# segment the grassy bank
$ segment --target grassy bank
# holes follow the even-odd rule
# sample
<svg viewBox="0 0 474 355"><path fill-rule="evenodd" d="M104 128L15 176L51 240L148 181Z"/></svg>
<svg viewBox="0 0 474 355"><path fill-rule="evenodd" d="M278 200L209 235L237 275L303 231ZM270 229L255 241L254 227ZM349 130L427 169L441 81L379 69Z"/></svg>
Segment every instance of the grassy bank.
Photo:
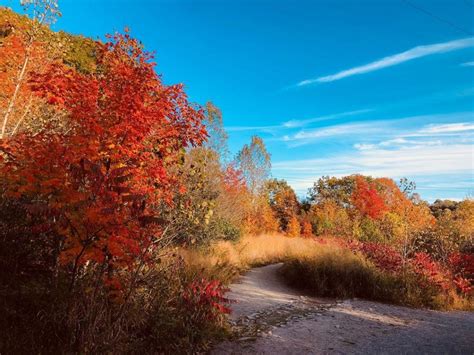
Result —
<svg viewBox="0 0 474 355"><path fill-rule="evenodd" d="M405 265L394 270L388 271L375 263L365 254L352 250L331 239L322 244L313 239L291 238L276 234L274 235L246 236L236 243L220 242L204 252L188 251L182 253L191 271L217 278L227 285L241 273L250 268L280 262L284 262L281 274L288 284L303 289L316 296L343 298L360 298L408 306L447 310L454 309L473 309L472 296L459 294L448 275L437 275L431 270L418 270L414 260L407 260Z"/></svg>

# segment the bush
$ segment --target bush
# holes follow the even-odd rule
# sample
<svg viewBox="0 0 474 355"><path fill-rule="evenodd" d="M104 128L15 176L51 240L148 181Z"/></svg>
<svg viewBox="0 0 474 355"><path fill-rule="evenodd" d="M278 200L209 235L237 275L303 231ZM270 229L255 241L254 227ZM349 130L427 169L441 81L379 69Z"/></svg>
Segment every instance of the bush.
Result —
<svg viewBox="0 0 474 355"><path fill-rule="evenodd" d="M67 278L59 277L55 285L42 283L37 280L22 284L21 293L15 292L10 288L1 288L2 303L0 305L0 328L6 331L0 339L0 351L7 353L119 353L151 351L159 353L192 352L205 349L210 340L225 334L225 314L229 312L225 307L226 300L223 296L225 290L219 281L206 279L197 275L184 261L181 257L167 257L159 264L140 273L134 292L124 293L118 291L130 281L125 275L124 279L103 284L97 282L94 277L98 270L91 268L78 279L74 292L70 291Z"/></svg>
<svg viewBox="0 0 474 355"><path fill-rule="evenodd" d="M376 244L361 245L355 253L349 250L329 244L320 246L303 255L290 256L280 272L290 285L308 290L314 295L327 297L346 298L356 297L411 306L439 309L473 309L472 297L464 292L470 289L466 283L466 279L456 278L448 271L432 260L425 254L418 254L412 259L406 260L404 264L394 250L381 246L379 250Z"/></svg>
<svg viewBox="0 0 474 355"><path fill-rule="evenodd" d="M321 246L319 250L304 256L290 258L285 264L281 271L287 281L294 286L306 289L315 295L327 297L347 298L356 297L374 299L382 299L380 293L384 288L382 274L363 257L342 249Z"/></svg>
<svg viewBox="0 0 474 355"><path fill-rule="evenodd" d="M219 239L236 242L241 236L241 229L233 224L229 221L225 219L221 218L216 218L211 224L210 228L211 232L210 234L214 236L215 239Z"/></svg>
<svg viewBox="0 0 474 355"><path fill-rule="evenodd" d="M378 226L378 221L374 220L370 218L364 217L361 221L359 225L360 232L358 233L360 234L359 238L361 241L380 242L384 241L384 237Z"/></svg>

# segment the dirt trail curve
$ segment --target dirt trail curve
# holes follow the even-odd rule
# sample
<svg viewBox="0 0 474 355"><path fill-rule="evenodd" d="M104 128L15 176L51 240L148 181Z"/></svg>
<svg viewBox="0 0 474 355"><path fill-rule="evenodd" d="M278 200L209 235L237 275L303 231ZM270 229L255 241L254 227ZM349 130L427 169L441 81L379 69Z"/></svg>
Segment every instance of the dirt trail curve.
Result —
<svg viewBox="0 0 474 355"><path fill-rule="evenodd" d="M227 341L217 345L210 353L214 354L384 354L474 354L474 313L466 312L443 312L415 309L359 300L351 300L340 302L330 300L307 297L285 285L279 278L277 271L281 264L276 264L253 269L241 278L238 283L232 285L228 297L237 301L232 307L233 311L231 321L239 335L235 341Z"/></svg>

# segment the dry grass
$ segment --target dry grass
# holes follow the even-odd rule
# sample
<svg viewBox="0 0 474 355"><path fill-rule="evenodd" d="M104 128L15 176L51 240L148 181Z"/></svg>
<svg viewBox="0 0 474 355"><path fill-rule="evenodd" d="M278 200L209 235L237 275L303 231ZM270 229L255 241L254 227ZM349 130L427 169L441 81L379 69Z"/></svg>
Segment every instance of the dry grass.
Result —
<svg viewBox="0 0 474 355"><path fill-rule="evenodd" d="M180 254L184 259L190 271L211 278L218 279L225 283L229 283L240 273L252 267L265 265L285 261L292 257L300 257L306 255L314 249L319 248L319 244L313 240L300 238L291 238L278 234L269 234L254 236L244 236L236 243L225 241L220 241L204 251L200 250L180 250Z"/></svg>
<svg viewBox="0 0 474 355"><path fill-rule="evenodd" d="M254 237L249 236L244 238L240 241L241 253L241 261L248 266L256 266L269 264L284 261L293 256L297 257L298 256L306 255L313 250L317 249L318 245L314 240L308 239L287 237L278 234L274 235L262 235Z"/></svg>
<svg viewBox="0 0 474 355"><path fill-rule="evenodd" d="M341 247L335 242L329 239L323 244L311 239L285 237L278 234L272 235L245 236L236 243L228 242L219 242L206 251L182 251L183 255L189 270L194 273L212 279L218 279L228 285L242 272L252 267L281 262L285 263L282 274L289 284L306 289L314 295L342 298L355 297L406 305L439 309L472 309L472 303L454 294L448 295L432 287L420 287L419 278L412 273L391 274L383 271L375 266L362 255Z"/></svg>

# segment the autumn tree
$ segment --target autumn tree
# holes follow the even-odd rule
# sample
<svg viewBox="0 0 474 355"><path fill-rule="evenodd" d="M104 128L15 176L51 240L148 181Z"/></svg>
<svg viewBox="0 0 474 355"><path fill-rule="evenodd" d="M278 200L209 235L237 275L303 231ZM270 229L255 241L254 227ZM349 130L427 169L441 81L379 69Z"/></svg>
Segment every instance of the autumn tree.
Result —
<svg viewBox="0 0 474 355"><path fill-rule="evenodd" d="M284 232L288 232L290 221L299 214L300 206L296 195L294 191L285 180L271 179L266 183L266 192L268 196L269 203L274 212L276 217L279 221L280 225L280 230Z"/></svg>
<svg viewBox="0 0 474 355"><path fill-rule="evenodd" d="M398 187L399 189L406 197L411 198L414 192L415 189L416 191L416 183L407 179L408 178L404 177L399 180Z"/></svg>
<svg viewBox="0 0 474 355"><path fill-rule="evenodd" d="M278 222L265 194L265 185L270 175L271 164L270 155L267 151L262 138L256 136L252 136L250 144L245 145L238 153L235 160L235 164L238 170L241 171L247 186L250 196L250 207L247 212L247 215L245 219L246 231L251 234L256 234L266 232L273 232L278 231L279 227Z"/></svg>
<svg viewBox="0 0 474 355"><path fill-rule="evenodd" d="M400 247L404 256L408 255L412 250L415 236L424 230L431 228L434 224L434 219L426 203L422 201L413 200L415 184L403 178L400 183L396 184L394 180L387 178L378 178L373 181L378 189L380 195L383 200L386 207L386 213L380 227L385 235L385 239L389 240Z"/></svg>
<svg viewBox="0 0 474 355"><path fill-rule="evenodd" d="M247 187L243 173L231 164L226 166L223 176L224 177L223 184L223 191L219 196L217 200L217 207L218 205L217 215L228 221L233 225L238 227L240 231L243 231L245 227L244 223L249 211L251 208L251 197Z"/></svg>
<svg viewBox="0 0 474 355"><path fill-rule="evenodd" d="M348 176L340 178L325 176L317 180L309 191L309 201L316 204L324 201L331 200L343 207L347 207L351 205L352 201L352 194L355 184L355 180L354 176Z"/></svg>
<svg viewBox="0 0 474 355"><path fill-rule="evenodd" d="M287 236L292 237L299 237L301 234L301 226L297 216L293 215L290 219L287 226L286 231Z"/></svg>
<svg viewBox="0 0 474 355"><path fill-rule="evenodd" d="M301 223L301 236L304 238L310 238L314 236L312 227L311 222L307 219L303 219Z"/></svg>
<svg viewBox="0 0 474 355"><path fill-rule="evenodd" d="M460 252L471 253L474 249L474 201L466 199L456 203L456 208L450 209L453 203L447 203L439 201L435 202L438 206L442 203L448 207L441 210L437 209L437 217L435 222L428 228L418 230L414 237L414 250L426 252L436 258L443 261L447 261L452 253Z"/></svg>
<svg viewBox="0 0 474 355"><path fill-rule="evenodd" d="M33 90L52 105L66 111L70 126L68 134L45 129L33 135L24 132L2 142L0 165L4 198L25 201L25 213L38 216L44 228L53 232L58 243L58 256L61 263L69 268L72 290L82 268L93 263L106 266L98 276L111 279L119 275L120 270L141 267L149 254L165 236L166 227L157 214L157 206L163 202L172 203L172 187L178 180L169 172L172 165L179 161L186 147L199 144L203 141L205 130L202 124L203 113L188 102L181 85L165 86L154 71L151 55L143 51L137 41L126 34L113 36L109 42L101 46L97 56L100 69L92 75L82 74L66 66L54 65L47 72L34 75ZM129 279L129 288L137 280Z"/></svg>
<svg viewBox="0 0 474 355"><path fill-rule="evenodd" d="M455 217L460 233L463 242L467 244L474 245L474 199L465 199L459 203L458 207L455 213Z"/></svg>
<svg viewBox="0 0 474 355"><path fill-rule="evenodd" d="M161 215L166 218L170 233L174 234L176 243L196 244L209 241L211 238L209 227L216 209L216 200L221 192L221 182L223 178L217 154L212 150L205 148L190 149L184 156L184 164L177 166L177 176L179 176L179 183L174 188L174 194L173 205L170 209L169 203L163 203Z"/></svg>
<svg viewBox="0 0 474 355"><path fill-rule="evenodd" d="M185 155L183 164L177 167L180 183L175 188L175 196L172 208L166 204L162 204L162 215L166 217L169 227L168 232L176 235L175 242L180 244L197 245L207 244L217 239L236 239L240 236L246 212L249 208L249 194L243 178L240 173L230 165L225 168L221 166L218 155L215 151L206 147L198 147L188 151Z"/></svg>
<svg viewBox="0 0 474 355"><path fill-rule="evenodd" d="M433 215L437 218L441 216L445 211L449 210L453 213L457 208L459 203L457 201L436 199L429 207Z"/></svg>
<svg viewBox="0 0 474 355"><path fill-rule="evenodd" d="M2 49L0 53L0 90L1 94L0 99L1 127L0 132L0 139L16 133L22 124L33 116L38 114L40 103L30 90L28 83L32 73L36 73L46 69L47 65L54 59L54 51L50 45L41 43L40 38L44 31L44 27L54 22L59 14L56 0L29 0L23 2L24 12L31 14L31 21L21 22L16 21L13 15L9 13L2 14L4 23L0 25L4 27L3 36L0 45Z"/></svg>
<svg viewBox="0 0 474 355"><path fill-rule="evenodd" d="M361 176L355 176L355 188L352 194L352 202L354 206L364 218L366 216L374 219L379 219L387 211L387 207L384 201L377 190L375 184L367 182L367 179Z"/></svg>
<svg viewBox="0 0 474 355"><path fill-rule="evenodd" d="M310 209L306 214L307 218L310 222L312 226L312 229L316 235L325 236L331 236L345 238L352 238L353 229L353 222L347 209L344 208L331 199L329 199L317 204L312 205Z"/></svg>

